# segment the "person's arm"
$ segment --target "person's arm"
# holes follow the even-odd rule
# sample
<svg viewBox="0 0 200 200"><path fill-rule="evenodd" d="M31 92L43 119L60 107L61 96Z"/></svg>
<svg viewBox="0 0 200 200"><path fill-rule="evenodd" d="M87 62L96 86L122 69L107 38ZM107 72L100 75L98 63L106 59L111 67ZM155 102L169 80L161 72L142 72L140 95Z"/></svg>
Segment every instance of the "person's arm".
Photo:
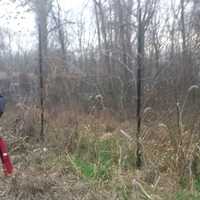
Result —
<svg viewBox="0 0 200 200"><path fill-rule="evenodd" d="M5 110L5 103L6 105L5 99L1 94L0 96L0 118L2 116Z"/></svg>

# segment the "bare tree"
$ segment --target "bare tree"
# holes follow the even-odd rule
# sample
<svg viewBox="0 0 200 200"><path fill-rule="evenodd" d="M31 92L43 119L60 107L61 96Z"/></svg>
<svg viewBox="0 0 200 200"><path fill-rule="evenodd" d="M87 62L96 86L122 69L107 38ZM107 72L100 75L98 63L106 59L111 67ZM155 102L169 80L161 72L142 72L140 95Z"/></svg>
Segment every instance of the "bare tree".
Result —
<svg viewBox="0 0 200 200"><path fill-rule="evenodd" d="M48 68L47 53L48 55L48 27L47 29L48 23L48 14L52 7L52 4L53 0L19 0L21 6L29 6L30 9L35 13L36 17L36 22L38 34L38 55L39 79L40 99L41 117L40 121L41 125L40 134L41 141L44 141L44 122L45 122L44 118L44 114L45 108L44 109L45 103L45 79L47 78L49 69Z"/></svg>
<svg viewBox="0 0 200 200"><path fill-rule="evenodd" d="M187 57L187 53L186 38L185 22L185 0L181 0L180 2L181 12L181 20L180 18L181 24L181 29L182 45L182 50L183 66L183 79L184 81L188 80L188 75L190 74L187 74L187 70L188 72L187 67L188 67L186 63L188 58L185 57ZM188 84L187 82L186 86L187 88L187 84Z"/></svg>
<svg viewBox="0 0 200 200"><path fill-rule="evenodd" d="M62 58L65 70L67 71L69 70L67 64L67 59L66 55L67 57L66 42L66 37L64 29L64 25L68 24L72 24L72 22L66 21L65 22L62 18L62 10L58 0L56 0L56 9L54 10L52 9L51 11L53 19L55 24L55 28L53 28L53 30L57 30L58 32L58 40L60 45L62 56Z"/></svg>
<svg viewBox="0 0 200 200"><path fill-rule="evenodd" d="M45 95L44 91L45 85L44 76L47 77L48 70L47 59L47 54L48 42L47 35L48 37L47 22L48 14L50 6L50 1L48 0L36 0L35 3L36 13L37 17L38 33L39 39L38 37L39 43L39 59L40 87L40 96L41 116L41 124L40 137L43 142L44 140L44 113L45 109L44 107Z"/></svg>
<svg viewBox="0 0 200 200"><path fill-rule="evenodd" d="M48 32L47 28L48 20L47 22L48 17L49 9L50 11L52 1L50 0L32 0L30 1L24 1L23 4L26 5L28 4L36 14L36 21L38 32L38 50L39 78L40 97L41 119L41 124L40 135L41 141L44 141L44 122L45 122L44 118L44 114L45 108L44 109L45 99L45 77L47 77L48 73L47 51L48 49Z"/></svg>
<svg viewBox="0 0 200 200"><path fill-rule="evenodd" d="M145 33L154 14L155 9L157 1L155 0L150 1L146 1L143 8L141 4L141 0L138 0L137 15L138 30L137 35L137 108L136 115L137 123L136 142L137 146L136 151L136 164L137 168L141 168L143 164L142 158L143 154L142 151L141 138L141 125L142 115L141 111L142 107L142 102L144 86L144 66L145 46Z"/></svg>

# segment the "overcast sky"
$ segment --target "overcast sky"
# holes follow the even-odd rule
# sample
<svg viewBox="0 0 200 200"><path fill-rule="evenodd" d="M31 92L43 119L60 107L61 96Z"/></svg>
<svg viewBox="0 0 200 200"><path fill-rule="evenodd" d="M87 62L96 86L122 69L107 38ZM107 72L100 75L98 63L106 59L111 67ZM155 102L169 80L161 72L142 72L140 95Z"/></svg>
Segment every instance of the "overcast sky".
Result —
<svg viewBox="0 0 200 200"><path fill-rule="evenodd" d="M8 29L11 30L12 34L12 40L15 41L12 45L12 48L15 50L19 49L21 45L21 47L26 49L30 49L35 46L37 42L36 39L35 17L33 13L31 12L27 12L25 8L19 7L16 3L12 3L15 1L9 0L0 0L0 28ZM83 9L84 5L91 1L92 0L59 0L63 10L66 11L70 10L71 12L70 16L72 16L74 20L75 20L78 15L80 15L81 10ZM171 0L161 0L161 5L165 7L170 5ZM86 13L86 18L91 19L90 15L92 14L87 14L91 11L89 10L83 12ZM179 3L180 0L173 0L174 2ZM89 32L88 30L88 34L90 34Z"/></svg>
<svg viewBox="0 0 200 200"><path fill-rule="evenodd" d="M35 21L34 14L30 12L26 12L26 10L18 6L10 0L1 0L0 3L0 11L1 9L0 18L0 27L11 30L14 35L17 44L13 45L16 46L13 48L18 48L19 44L23 47L24 46L31 48L34 42L35 41L30 41L34 38L33 35L35 35ZM61 5L62 7L65 11L70 10L75 17L78 13L79 13L81 8L82 8L85 1L86 0L60 0Z"/></svg>

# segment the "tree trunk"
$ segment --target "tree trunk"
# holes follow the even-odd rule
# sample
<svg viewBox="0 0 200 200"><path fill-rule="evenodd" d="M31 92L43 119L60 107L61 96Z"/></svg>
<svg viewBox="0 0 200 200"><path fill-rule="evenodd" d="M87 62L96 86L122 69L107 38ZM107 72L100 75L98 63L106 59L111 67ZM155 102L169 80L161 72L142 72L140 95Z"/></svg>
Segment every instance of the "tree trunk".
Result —
<svg viewBox="0 0 200 200"><path fill-rule="evenodd" d="M45 95L45 77L47 78L48 73L47 56L47 21L48 13L47 0L39 0L41 1L36 0L36 10L38 27L39 45L39 70L40 84L39 82L40 88L40 101L41 117L40 121L41 125L40 130L40 138L42 142L43 142L45 138L44 133L44 121L45 121L44 117L45 107L44 109Z"/></svg>
<svg viewBox="0 0 200 200"><path fill-rule="evenodd" d="M38 27L39 37L39 69L40 85L40 110L41 108L40 118L41 122L40 120L41 125L40 130L40 137L41 141L44 141L44 85L43 68L44 66L43 65L44 61L42 60L44 59L42 51L42 38L41 27L40 22Z"/></svg>
<svg viewBox="0 0 200 200"><path fill-rule="evenodd" d="M143 84L144 66L144 42L145 32L144 27L141 16L141 9L140 0L138 0L138 24L137 43L137 86L137 110L136 114L137 124L136 141L137 145L136 152L136 166L137 168L141 168L143 164L142 157L143 152L142 151L142 146L140 141L141 129L141 114L142 102Z"/></svg>

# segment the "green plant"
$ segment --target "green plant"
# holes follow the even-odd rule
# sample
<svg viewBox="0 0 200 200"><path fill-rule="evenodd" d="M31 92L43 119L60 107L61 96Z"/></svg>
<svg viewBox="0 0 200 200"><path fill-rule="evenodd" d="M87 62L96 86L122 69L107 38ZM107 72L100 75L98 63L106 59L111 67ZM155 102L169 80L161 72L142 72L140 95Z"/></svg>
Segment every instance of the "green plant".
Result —
<svg viewBox="0 0 200 200"><path fill-rule="evenodd" d="M198 179L195 179L194 184L195 182L194 186L195 184L195 188L199 193L200 191L200 177L196 178Z"/></svg>
<svg viewBox="0 0 200 200"><path fill-rule="evenodd" d="M77 171L81 174L80 175L86 178L92 179L95 180L103 180L103 181L107 180L111 178L111 174L110 173L111 171L109 167L110 165L110 163L106 163L97 165L94 163L93 163L86 161L80 159L82 158L79 158L71 156L70 159L72 164L76 170Z"/></svg>
<svg viewBox="0 0 200 200"><path fill-rule="evenodd" d="M76 167L81 173L83 175L88 178L92 178L95 177L95 168L96 168L94 164L84 161L79 158L74 158L73 161Z"/></svg>
<svg viewBox="0 0 200 200"><path fill-rule="evenodd" d="M118 158L119 156L117 150L117 145L116 140L111 138L104 140L98 139L93 136L89 137L90 136L82 136L84 137L80 138L79 145L77 150L73 156L71 156L71 161L74 167L75 168L85 177L105 181L112 178L112 169L114 165L118 164Z"/></svg>
<svg viewBox="0 0 200 200"><path fill-rule="evenodd" d="M111 179L111 175L112 167L117 164L118 156L117 150L116 141L111 138L111 139L104 140L100 140L96 142L96 148L97 162L97 172L96 176L98 179L105 180Z"/></svg>
<svg viewBox="0 0 200 200"><path fill-rule="evenodd" d="M187 191L181 191L177 193L176 196L175 200L199 200L200 198L200 194L199 193L195 193L193 194Z"/></svg>

